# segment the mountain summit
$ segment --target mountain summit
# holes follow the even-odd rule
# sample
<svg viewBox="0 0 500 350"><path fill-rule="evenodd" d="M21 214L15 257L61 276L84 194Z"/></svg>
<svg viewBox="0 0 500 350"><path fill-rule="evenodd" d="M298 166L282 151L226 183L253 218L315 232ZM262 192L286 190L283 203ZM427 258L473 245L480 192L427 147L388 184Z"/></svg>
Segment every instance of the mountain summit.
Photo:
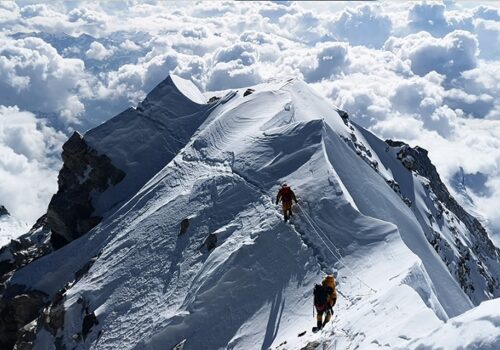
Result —
<svg viewBox="0 0 500 350"><path fill-rule="evenodd" d="M384 142L352 121L346 112L334 107L300 79L275 80L246 89L225 93L201 93L191 82L172 75L150 92L144 101L83 135L74 134L63 147L64 164L59 177L59 190L49 205L46 220L24 237L24 244L11 244L0 251L3 265L0 336L2 349L14 347L96 349L263 349L338 348L415 348L421 345L438 346L445 336L464 345L500 344L500 336L491 337L490 330L500 327L499 306L500 287L500 251L491 243L483 226L451 197L424 149L389 140ZM308 331L315 322L311 315L313 287L328 273L335 275L339 295L332 322L316 335ZM299 199L287 224L274 201L280 186L287 181ZM472 336L456 337L478 321L485 325Z"/></svg>

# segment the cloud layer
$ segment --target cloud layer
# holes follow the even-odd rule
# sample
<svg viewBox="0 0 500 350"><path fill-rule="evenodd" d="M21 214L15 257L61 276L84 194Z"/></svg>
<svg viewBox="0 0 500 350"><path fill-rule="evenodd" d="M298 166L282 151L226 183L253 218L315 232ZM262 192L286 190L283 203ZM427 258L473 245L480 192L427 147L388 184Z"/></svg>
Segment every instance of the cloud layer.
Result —
<svg viewBox="0 0 500 350"><path fill-rule="evenodd" d="M170 72L193 80L202 90L218 90L243 87L273 78L297 76L312 84L336 105L348 111L357 122L383 137L397 138L428 148L432 158L449 184L461 168L465 172L471 196L490 223L492 229L500 234L500 216L490 209L500 202L500 127L500 6L493 2L461 3L433 1L402 3L389 1L375 4L341 3L268 3L200 2L196 4L130 1L124 2L55 2L40 4L24 1L0 3L0 102L7 114L17 114L19 110L39 111L52 116L44 125L68 132L72 127L83 130L96 125L137 102Z"/></svg>
<svg viewBox="0 0 500 350"><path fill-rule="evenodd" d="M0 106L0 200L2 205L6 206L13 216L20 218L29 222L33 222L44 212L52 195L57 189L57 175L60 165L60 148L66 137L63 133L59 132L48 126L44 120L36 117L32 112L21 111L16 107L8 107Z"/></svg>

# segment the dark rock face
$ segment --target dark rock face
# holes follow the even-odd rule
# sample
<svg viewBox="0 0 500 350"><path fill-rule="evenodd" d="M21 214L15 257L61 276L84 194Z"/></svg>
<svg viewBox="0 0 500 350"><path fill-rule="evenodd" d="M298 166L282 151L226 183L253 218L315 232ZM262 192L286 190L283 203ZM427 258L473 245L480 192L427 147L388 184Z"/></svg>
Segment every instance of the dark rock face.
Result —
<svg viewBox="0 0 500 350"><path fill-rule="evenodd" d="M52 247L49 241L50 230L46 224L46 215L39 219L28 233L12 241L0 249L0 349L13 349L15 344L16 349L32 349L37 324L36 320L41 312L48 296L39 291L29 290L22 286L16 285L9 285L10 278L17 270L52 251Z"/></svg>
<svg viewBox="0 0 500 350"><path fill-rule="evenodd" d="M5 216L9 216L10 214L6 208L2 205L0 205L0 217Z"/></svg>
<svg viewBox="0 0 500 350"><path fill-rule="evenodd" d="M349 117L348 113L340 109L335 109L336 111L342 119L345 125L348 126L349 124Z"/></svg>
<svg viewBox="0 0 500 350"><path fill-rule="evenodd" d="M255 92L255 90L250 88L248 88L243 94L244 98L245 97Z"/></svg>
<svg viewBox="0 0 500 350"><path fill-rule="evenodd" d="M52 198L48 208L47 215L48 224L52 232L50 241L54 248L57 249L86 233L100 222L102 218L98 216L93 216L92 194L104 192L110 185L115 185L125 178L125 173L113 166L110 159L105 155L100 155L88 145L79 133L75 132L63 146L62 158L64 163L58 178L59 190Z"/></svg>
<svg viewBox="0 0 500 350"><path fill-rule="evenodd" d="M12 241L7 245L1 248L0 249L0 293L3 293L10 278L15 271L23 267L33 261L51 252L52 251L52 247L48 241L50 233L46 220L46 216L45 215L39 218L31 230L27 233Z"/></svg>
<svg viewBox="0 0 500 350"><path fill-rule="evenodd" d="M206 247L207 245L207 250L210 251L214 249L216 247L217 243L217 235L213 233L212 233L208 235L205 241Z"/></svg>
<svg viewBox="0 0 500 350"><path fill-rule="evenodd" d="M439 175L435 167L432 163L428 156L428 151L418 146L414 148L409 147L405 147L405 153L414 159L412 166L416 172L430 180L430 187L440 202L441 202L452 212L459 217L461 221L465 224L469 231L476 233L484 240L487 248L490 253L494 253L498 250L490 240L485 229L477 219L464 210L449 192L446 186L441 180Z"/></svg>
<svg viewBox="0 0 500 350"><path fill-rule="evenodd" d="M19 339L24 338L23 342L27 339L26 332L23 328L37 318L43 307L47 296L43 293L38 291L30 291L22 294L16 295L10 298L4 296L0 301L0 349L12 349L18 340ZM21 337L24 333L25 336Z"/></svg>
<svg viewBox="0 0 500 350"><path fill-rule="evenodd" d="M221 98L216 96L212 96L208 101L209 105L210 104L214 103L220 100Z"/></svg>
<svg viewBox="0 0 500 350"><path fill-rule="evenodd" d="M66 311L64 307L64 302L67 290L84 276L92 266L98 257L93 257L76 272L74 281L65 285L52 296L36 290L28 290L25 286L19 285L9 285L3 290L0 302L0 349L32 349L38 333L43 328L52 335L56 349L64 349L62 342L62 331L64 328L64 323ZM85 336L90 332L92 327L99 323L94 313L89 312L88 307L88 300L83 302L82 314L89 315L85 328ZM85 325L85 317L83 320Z"/></svg>
<svg viewBox="0 0 500 350"><path fill-rule="evenodd" d="M189 219L186 218L182 220L180 224L180 229L179 236L187 232L187 231L189 227Z"/></svg>
<svg viewBox="0 0 500 350"><path fill-rule="evenodd" d="M83 320L82 325L82 329L81 334L84 340L85 340L88 335L91 331L94 325L98 325L100 323L99 322L94 312L91 312L86 314Z"/></svg>

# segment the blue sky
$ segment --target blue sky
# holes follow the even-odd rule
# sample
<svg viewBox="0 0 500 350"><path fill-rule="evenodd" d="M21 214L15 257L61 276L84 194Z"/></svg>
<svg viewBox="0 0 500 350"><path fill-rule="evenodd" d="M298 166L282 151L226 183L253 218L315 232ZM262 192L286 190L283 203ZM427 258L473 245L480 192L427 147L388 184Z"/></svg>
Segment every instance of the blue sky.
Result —
<svg viewBox="0 0 500 350"><path fill-rule="evenodd" d="M84 131L108 119L129 106L135 106L149 90L171 73L190 79L204 91L245 87L272 78L295 76L304 79L334 104L344 109L359 123L383 138L394 138L425 147L447 183L463 178L468 188L462 199L466 203L472 203L493 232L500 232L500 214L497 210L500 198L500 3L492 1L456 2L451 1L295 3L185 2L177 3L158 1L91 2L57 1L43 3L34 1L4 2L0 3L0 199L14 215L31 222L44 212L51 195L57 188L57 174L61 165L59 156L61 144L73 129Z"/></svg>

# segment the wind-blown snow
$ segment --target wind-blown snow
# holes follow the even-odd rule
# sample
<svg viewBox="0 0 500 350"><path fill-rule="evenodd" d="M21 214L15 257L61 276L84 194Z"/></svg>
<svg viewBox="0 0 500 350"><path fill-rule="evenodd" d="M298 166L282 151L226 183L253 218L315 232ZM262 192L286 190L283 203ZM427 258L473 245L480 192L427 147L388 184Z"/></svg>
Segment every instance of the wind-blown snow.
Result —
<svg viewBox="0 0 500 350"><path fill-rule="evenodd" d="M73 279L73 274L92 257L98 256L89 273L68 290L65 302L66 312L63 342L77 349L169 349L186 338L184 349L207 349L300 348L310 341L321 341L331 348L406 347L412 339L421 339L442 326L445 321L472 308L473 304L427 241L418 217L386 183L386 178L395 178L407 192L415 191L412 200L418 203L418 180L386 151L384 143L355 125L350 129L342 120L336 110L304 83L297 80L273 81L253 87L257 92L243 98L242 91L230 93L214 104L202 106L199 90L175 77L159 85L136 110L128 110L84 136L90 145L110 157L115 165L127 173L124 181L97 199L97 210L106 213L104 221L88 234L17 272L10 283L24 284L51 294ZM312 326L312 288L327 272L336 274L340 294L333 322L318 334L296 335ZM285 224L273 198L284 180L291 184L299 199L291 224ZM100 322L85 342L77 343L72 336L81 330L81 298L88 301ZM380 168L378 173L344 141L353 135L366 146L378 161ZM199 247L210 232L218 235L218 246L210 253ZM178 237L180 220L190 218L188 233ZM97 341L97 329L103 332Z"/></svg>

